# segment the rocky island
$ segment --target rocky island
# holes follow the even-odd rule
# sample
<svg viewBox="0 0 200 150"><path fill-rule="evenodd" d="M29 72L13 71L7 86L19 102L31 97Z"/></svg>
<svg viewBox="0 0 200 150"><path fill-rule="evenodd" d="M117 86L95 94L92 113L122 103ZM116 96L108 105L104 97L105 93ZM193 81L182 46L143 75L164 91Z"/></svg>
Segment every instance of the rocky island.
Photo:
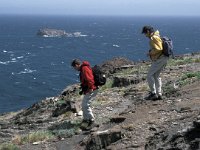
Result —
<svg viewBox="0 0 200 150"><path fill-rule="evenodd" d="M48 28L42 28L44 29L39 29L37 33L38 36L47 37L59 37L66 36L67 32L66 34L65 30L61 30Z"/></svg>
<svg viewBox="0 0 200 150"><path fill-rule="evenodd" d="M95 101L92 104L94 113L99 127L96 127L89 131L82 131L80 128L80 123L82 119L80 105L82 97L79 94L79 84L70 85L63 90L60 95L44 99L28 108L15 112L6 113L0 115L0 149L41 150L118 150L126 149L131 150L196 150L200 149L200 60L200 53L193 53L174 57L176 59L171 59L165 69L162 73L164 98L158 101L148 101L144 99L148 91L148 87L146 81L146 74L150 63L149 61L133 62L124 58L114 58L101 64L102 69L106 72L108 79L107 84L101 87Z"/></svg>
<svg viewBox="0 0 200 150"><path fill-rule="evenodd" d="M45 37L75 37L88 36L86 35L82 35L81 32L68 33L64 30L55 29L49 28L42 28L44 29L39 29L37 33L38 36Z"/></svg>

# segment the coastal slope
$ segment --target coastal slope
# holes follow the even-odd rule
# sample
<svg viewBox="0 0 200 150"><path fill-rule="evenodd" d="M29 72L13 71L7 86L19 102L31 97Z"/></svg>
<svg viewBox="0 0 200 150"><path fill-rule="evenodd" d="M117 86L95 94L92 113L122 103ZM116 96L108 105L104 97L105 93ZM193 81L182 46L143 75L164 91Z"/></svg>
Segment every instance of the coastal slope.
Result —
<svg viewBox="0 0 200 150"><path fill-rule="evenodd" d="M89 131L81 131L80 124L82 119L81 110L81 101L82 97L79 93L79 84L70 85L64 89L60 95L44 99L28 108L20 111L3 114L0 117L0 147L13 147L25 150L39 150L43 149L50 150L62 150L66 149L71 150L79 150L83 149L91 150L112 149L118 150L123 149L148 150L157 149L168 150L166 149L196 150L200 148L200 93L200 53L194 53L174 57L176 59L171 59L161 75L163 82L163 100L155 101L148 101L143 99L148 93L148 88L146 78L147 71L151 62L147 61L133 62L124 58L115 58L104 62L100 65L107 75L108 79L107 83L99 89L99 92L96 98L92 103L93 110L99 127L95 127Z"/></svg>

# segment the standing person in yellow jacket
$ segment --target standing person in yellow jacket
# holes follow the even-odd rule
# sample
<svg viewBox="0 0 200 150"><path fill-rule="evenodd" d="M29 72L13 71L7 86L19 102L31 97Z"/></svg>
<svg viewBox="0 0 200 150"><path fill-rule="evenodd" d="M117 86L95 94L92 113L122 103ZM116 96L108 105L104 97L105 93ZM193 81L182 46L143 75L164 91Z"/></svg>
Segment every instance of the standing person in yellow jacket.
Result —
<svg viewBox="0 0 200 150"><path fill-rule="evenodd" d="M149 45L150 43L150 49L147 55L149 56L152 61L152 64L148 71L147 77L147 81L150 89L150 93L149 94L145 99L148 100L161 100L162 98L162 82L160 76L161 71L163 70L166 65L169 58L169 57L163 55L163 52L162 41L158 30L154 31L153 27L149 26L144 26L142 30L142 34L146 34L144 35L150 39Z"/></svg>

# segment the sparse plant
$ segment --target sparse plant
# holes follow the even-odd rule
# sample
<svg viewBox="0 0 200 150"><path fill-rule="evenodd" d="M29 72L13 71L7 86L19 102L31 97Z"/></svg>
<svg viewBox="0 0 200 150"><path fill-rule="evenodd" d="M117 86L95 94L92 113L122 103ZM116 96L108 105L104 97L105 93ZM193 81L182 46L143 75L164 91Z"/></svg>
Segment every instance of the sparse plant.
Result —
<svg viewBox="0 0 200 150"><path fill-rule="evenodd" d="M67 111L66 113L65 111L63 118L68 118L73 114L72 111Z"/></svg>
<svg viewBox="0 0 200 150"><path fill-rule="evenodd" d="M36 131L38 132L34 132L27 135L21 136L18 135L14 137L12 141L13 141L13 143L20 145L26 143L31 143L41 141L52 139L54 138L54 136L51 132L47 131Z"/></svg>
<svg viewBox="0 0 200 150"><path fill-rule="evenodd" d="M182 78L182 80L184 80L188 78L194 78L192 77L199 79L200 79L200 71L196 72L194 72L186 73Z"/></svg>
<svg viewBox="0 0 200 150"><path fill-rule="evenodd" d="M92 106L97 106L105 104L109 101L108 100L106 97L97 97L99 98L95 99L96 100L92 102Z"/></svg>
<svg viewBox="0 0 200 150"><path fill-rule="evenodd" d="M20 150L19 147L11 143L4 143L0 145L0 150Z"/></svg>
<svg viewBox="0 0 200 150"><path fill-rule="evenodd" d="M113 84L113 79L107 79L107 80L106 84L102 86L99 88L99 92L103 91L107 89L112 88Z"/></svg>
<svg viewBox="0 0 200 150"><path fill-rule="evenodd" d="M51 139L54 137L52 133L48 131L36 131L38 132L34 132L28 135L28 142L33 143L34 142L46 140Z"/></svg>
<svg viewBox="0 0 200 150"><path fill-rule="evenodd" d="M187 64L192 63L199 63L200 62L200 58L195 58L185 57L187 58L175 59L170 59L168 63L168 66L174 66Z"/></svg>
<svg viewBox="0 0 200 150"><path fill-rule="evenodd" d="M49 128L55 136L64 137L70 137L75 134L76 134L77 130L79 130L81 122L80 120L76 120L72 121L65 121L57 125L55 125Z"/></svg>
<svg viewBox="0 0 200 150"><path fill-rule="evenodd" d="M142 84L140 85L142 86L138 87L140 91L148 91L149 89L148 85L146 84Z"/></svg>
<svg viewBox="0 0 200 150"><path fill-rule="evenodd" d="M66 101L62 98L63 99L59 99L57 102L57 105L61 105L66 103Z"/></svg>
<svg viewBox="0 0 200 150"><path fill-rule="evenodd" d="M123 69L119 71L116 73L114 74L117 75L126 75L133 74L137 73L137 69L129 68L127 69Z"/></svg>
<svg viewBox="0 0 200 150"><path fill-rule="evenodd" d="M23 144L22 137L19 135L14 135L14 137L12 139L12 143L19 145Z"/></svg>
<svg viewBox="0 0 200 150"><path fill-rule="evenodd" d="M178 82L179 85L182 86L187 85L187 84L192 82L194 80L198 79L199 81L200 77L200 71L196 72L192 72L186 73L182 76Z"/></svg>
<svg viewBox="0 0 200 150"><path fill-rule="evenodd" d="M69 137L73 136L76 132L77 128L73 128L66 130L67 129L58 130L54 130L53 133L55 136L62 137Z"/></svg>
<svg viewBox="0 0 200 150"><path fill-rule="evenodd" d="M170 83L166 83L164 87L163 85L163 91L165 96L168 97L175 96L176 97L180 95L179 90L176 88L175 88L173 83L169 82Z"/></svg>

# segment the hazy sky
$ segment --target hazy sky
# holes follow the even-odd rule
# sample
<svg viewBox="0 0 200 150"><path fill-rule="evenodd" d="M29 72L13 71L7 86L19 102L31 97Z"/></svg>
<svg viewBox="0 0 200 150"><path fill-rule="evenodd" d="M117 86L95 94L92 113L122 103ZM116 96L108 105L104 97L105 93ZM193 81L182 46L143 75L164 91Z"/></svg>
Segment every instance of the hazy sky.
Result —
<svg viewBox="0 0 200 150"><path fill-rule="evenodd" d="M146 15L159 15L194 16L200 16L200 0L0 0L0 14L44 14L44 15L48 14L59 15L59 14L64 15Z"/></svg>

